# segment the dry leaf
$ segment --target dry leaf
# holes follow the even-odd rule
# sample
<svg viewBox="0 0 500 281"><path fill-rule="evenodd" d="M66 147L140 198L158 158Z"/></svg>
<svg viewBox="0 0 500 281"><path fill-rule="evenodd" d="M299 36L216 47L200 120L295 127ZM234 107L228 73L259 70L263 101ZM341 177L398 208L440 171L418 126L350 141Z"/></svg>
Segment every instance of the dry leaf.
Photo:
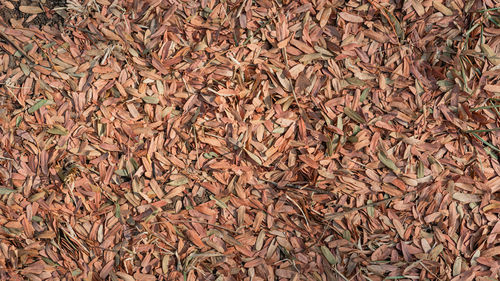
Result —
<svg viewBox="0 0 500 281"><path fill-rule="evenodd" d="M364 19L362 17L345 12L340 12L339 15L342 18L347 21L356 23L360 23L364 22Z"/></svg>
<svg viewBox="0 0 500 281"><path fill-rule="evenodd" d="M43 11L40 7L36 6L19 6L19 10L24 13L31 14L36 14L43 13Z"/></svg>
<svg viewBox="0 0 500 281"><path fill-rule="evenodd" d="M67 276L79 280L212 280L232 278L236 280L340 280L398 278L443 280L496 279L499 254L497 247L500 179L498 116L499 12L493 1L256 1L21 1L3 0L0 9L0 225L0 274L4 280L42 280Z"/></svg>

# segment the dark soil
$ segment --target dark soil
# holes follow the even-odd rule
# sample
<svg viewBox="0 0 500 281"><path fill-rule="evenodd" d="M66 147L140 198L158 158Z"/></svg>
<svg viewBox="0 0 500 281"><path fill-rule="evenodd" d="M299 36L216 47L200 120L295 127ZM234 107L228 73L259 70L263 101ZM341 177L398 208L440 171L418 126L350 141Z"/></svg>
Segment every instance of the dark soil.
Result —
<svg viewBox="0 0 500 281"><path fill-rule="evenodd" d="M193 201L194 201L196 205L200 205L205 203L211 200L209 194L209 193L206 189L202 194L201 196L197 195L193 197Z"/></svg>
<svg viewBox="0 0 500 281"><path fill-rule="evenodd" d="M21 0L10 0L10 3L14 5L14 9L10 9L6 4L0 3L0 19L7 23L9 23L11 19L17 19L15 20L23 19L23 26L27 27L30 25L43 26L47 25L54 26L58 26L64 22L64 18L57 14L53 9L59 7L66 7L66 0ZM24 13L19 10L19 6L36 6L40 7L46 11L48 8L48 12L37 14L36 13L36 17L29 22L25 21L33 15Z"/></svg>

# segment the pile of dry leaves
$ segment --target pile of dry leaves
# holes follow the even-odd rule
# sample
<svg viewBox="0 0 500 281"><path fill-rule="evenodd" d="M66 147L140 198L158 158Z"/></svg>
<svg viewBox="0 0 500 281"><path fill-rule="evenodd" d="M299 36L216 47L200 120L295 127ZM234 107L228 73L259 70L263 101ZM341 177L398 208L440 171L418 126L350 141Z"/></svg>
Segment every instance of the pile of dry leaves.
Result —
<svg viewBox="0 0 500 281"><path fill-rule="evenodd" d="M301 280L498 280L500 272L500 123L500 8L496 0L353 0L347 1L217 0L74 0L60 1L1 0L0 11L0 280Z"/></svg>

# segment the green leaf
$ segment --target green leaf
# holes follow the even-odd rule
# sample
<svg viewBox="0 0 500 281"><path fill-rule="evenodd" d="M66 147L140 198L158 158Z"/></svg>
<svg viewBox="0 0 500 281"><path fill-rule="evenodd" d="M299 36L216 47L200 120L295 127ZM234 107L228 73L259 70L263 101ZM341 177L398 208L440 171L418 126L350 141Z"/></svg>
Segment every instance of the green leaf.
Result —
<svg viewBox="0 0 500 281"><path fill-rule="evenodd" d="M28 43L30 44L25 45L23 48L25 52L28 52L32 50L34 46L32 43Z"/></svg>
<svg viewBox="0 0 500 281"><path fill-rule="evenodd" d="M453 81L447 80L440 80L435 83L439 86L440 86L441 90L446 91L452 89L455 84Z"/></svg>
<svg viewBox="0 0 500 281"><path fill-rule="evenodd" d="M351 235L350 231L348 230L344 230L342 234L342 237L346 240L350 241L352 236Z"/></svg>
<svg viewBox="0 0 500 281"><path fill-rule="evenodd" d="M18 192L17 190L13 189L6 188L0 187L0 195L4 195Z"/></svg>
<svg viewBox="0 0 500 281"><path fill-rule="evenodd" d="M481 44L481 49L486 55L489 61L495 66L500 64L500 58L490 46L486 44Z"/></svg>
<svg viewBox="0 0 500 281"><path fill-rule="evenodd" d="M399 37L400 41L402 41L405 39L405 35L404 31L401 27L401 25L398 20L391 12L387 11L386 13L390 19L393 24L398 37Z"/></svg>
<svg viewBox="0 0 500 281"><path fill-rule="evenodd" d="M475 133L488 132L500 130L500 127L496 127L498 128L485 129L475 130L468 130L464 132L468 133Z"/></svg>
<svg viewBox="0 0 500 281"><path fill-rule="evenodd" d="M121 213L120 206L118 203L115 203L115 214L114 214L116 218L120 218L121 217Z"/></svg>
<svg viewBox="0 0 500 281"><path fill-rule="evenodd" d="M500 152L500 149L490 143L482 138L477 134L476 133L472 133L472 135L478 139L486 145L497 152Z"/></svg>
<svg viewBox="0 0 500 281"><path fill-rule="evenodd" d="M40 256L43 261L47 264L51 266L60 266L60 264L59 264L56 262L55 262L49 258L48 257Z"/></svg>
<svg viewBox="0 0 500 281"><path fill-rule="evenodd" d="M325 246L321 246L321 250L322 254L323 254L330 264L334 265L338 262L337 261L330 250Z"/></svg>
<svg viewBox="0 0 500 281"><path fill-rule="evenodd" d="M218 156L218 154L214 152L210 152L208 153L204 153L203 156L204 158L209 159L217 158Z"/></svg>
<svg viewBox="0 0 500 281"><path fill-rule="evenodd" d="M334 142L335 138L338 139L338 138L337 134L334 138L328 138L330 139L326 142L327 146L327 156L332 156L334 152Z"/></svg>
<svg viewBox="0 0 500 281"><path fill-rule="evenodd" d="M33 105L29 110L28 108L28 113L33 113L38 110L48 102L48 100L43 99L41 100L40 100Z"/></svg>
<svg viewBox="0 0 500 281"><path fill-rule="evenodd" d="M361 104L367 97L369 92L370 92L371 88L372 87L368 87L364 89L361 94L360 99Z"/></svg>
<svg viewBox="0 0 500 281"><path fill-rule="evenodd" d="M22 63L18 64L20 65L21 69L26 76L28 76L30 74L31 70L26 64Z"/></svg>
<svg viewBox="0 0 500 281"><path fill-rule="evenodd" d="M393 161L386 156L384 152L380 151L377 153L379 160L386 166L390 169L397 175L401 174L401 170L397 167Z"/></svg>
<svg viewBox="0 0 500 281"><path fill-rule="evenodd" d="M341 130L342 132L343 130L343 122L342 117L343 116L339 115L337 117L337 128Z"/></svg>
<svg viewBox="0 0 500 281"><path fill-rule="evenodd" d="M476 111L484 109L499 108L500 108L500 105L493 105L489 106L485 106L473 108L472 107L471 111Z"/></svg>
<svg viewBox="0 0 500 281"><path fill-rule="evenodd" d="M40 217L35 215L33 216L32 217L32 221L38 222L42 222L44 220Z"/></svg>
<svg viewBox="0 0 500 281"><path fill-rule="evenodd" d="M346 78L345 81L352 85L359 86L365 86L365 82L359 79L360 78L352 77L348 77L350 78Z"/></svg>
<svg viewBox="0 0 500 281"><path fill-rule="evenodd" d="M19 115L18 117L17 115L16 122L16 127L19 127L20 124L23 119L21 115Z"/></svg>
<svg viewBox="0 0 500 281"><path fill-rule="evenodd" d="M136 171L139 167L139 164L137 162L134 158L132 158L129 160L130 162L133 166Z"/></svg>
<svg viewBox="0 0 500 281"><path fill-rule="evenodd" d="M47 49L55 45L57 43L53 42L49 42L51 43L48 43L42 46L42 49Z"/></svg>
<svg viewBox="0 0 500 281"><path fill-rule="evenodd" d="M355 111L348 107L345 107L344 109L344 113L349 117L359 123L364 124L367 122Z"/></svg>

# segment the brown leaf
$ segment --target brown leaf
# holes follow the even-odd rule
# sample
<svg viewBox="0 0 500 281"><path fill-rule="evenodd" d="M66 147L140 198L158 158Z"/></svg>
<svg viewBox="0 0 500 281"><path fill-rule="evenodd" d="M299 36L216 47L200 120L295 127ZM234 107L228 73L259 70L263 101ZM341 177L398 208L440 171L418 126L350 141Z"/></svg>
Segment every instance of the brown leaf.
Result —
<svg viewBox="0 0 500 281"><path fill-rule="evenodd" d="M339 15L342 18L347 21L356 23L360 23L364 22L364 19L362 17L345 12L340 12Z"/></svg>
<svg viewBox="0 0 500 281"><path fill-rule="evenodd" d="M36 6L19 6L19 10L24 13L31 14L36 14L43 13L43 11L40 7Z"/></svg>

